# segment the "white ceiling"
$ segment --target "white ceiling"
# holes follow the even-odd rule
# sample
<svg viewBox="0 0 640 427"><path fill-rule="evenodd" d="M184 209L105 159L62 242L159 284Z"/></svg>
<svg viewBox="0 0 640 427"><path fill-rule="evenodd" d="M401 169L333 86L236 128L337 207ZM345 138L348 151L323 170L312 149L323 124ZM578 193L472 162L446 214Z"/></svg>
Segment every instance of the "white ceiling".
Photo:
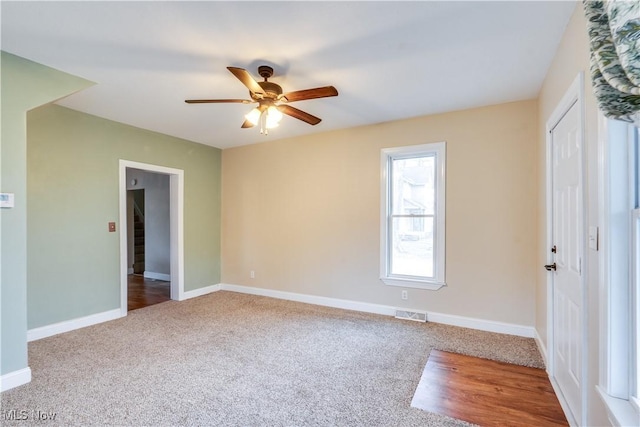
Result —
<svg viewBox="0 0 640 427"><path fill-rule="evenodd" d="M265 141L257 128L240 129L244 116L253 106L240 104L184 104L186 98L247 98L248 90L226 69L227 65L245 68L257 78L257 65L266 64L275 68L274 80L286 92L333 84L341 94L337 97L296 102L291 105L324 119L315 127L287 116L266 138L275 139L525 99L535 98L575 5L575 1L369 2L58 2L0 2L2 23L1 44L3 50L98 83L93 87L59 101L60 105L134 126L222 148Z"/></svg>

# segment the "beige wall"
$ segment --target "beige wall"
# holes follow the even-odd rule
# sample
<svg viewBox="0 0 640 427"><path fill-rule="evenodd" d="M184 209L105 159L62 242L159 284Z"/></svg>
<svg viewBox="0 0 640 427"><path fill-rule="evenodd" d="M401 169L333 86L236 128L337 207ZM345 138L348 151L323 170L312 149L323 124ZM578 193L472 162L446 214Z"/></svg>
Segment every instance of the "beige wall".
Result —
<svg viewBox="0 0 640 427"><path fill-rule="evenodd" d="M537 266L541 266L545 263L547 254L546 231L546 216L545 158L546 154L545 129L547 120L579 72L584 72L585 118L585 144L587 159L587 179L585 191L587 192L588 215L585 220L588 225L598 225L598 191L597 148L597 109L589 78L589 53L586 23L582 10L582 6L578 4L566 30L553 62L547 75L539 96L538 190L538 240L539 244ZM588 311L588 346L586 350L589 358L588 369L588 377L585 385L588 395L588 425L608 425L604 407L596 393L595 387L598 379L599 352L598 267L598 253L590 249L586 256L588 267L587 273ZM546 347L547 333L547 305L546 272L541 268L537 268L536 305L536 329Z"/></svg>
<svg viewBox="0 0 640 427"><path fill-rule="evenodd" d="M537 190L537 102L525 101L387 123L284 140L270 141L271 135L261 143L223 151L222 250L222 282L226 283L416 309L529 326L534 326ZM380 208L380 150L385 147L420 144L447 141L447 186L446 287L438 291L408 289L409 301L401 301L401 288L385 285L379 280ZM255 279L250 278L250 270L255 270Z"/></svg>

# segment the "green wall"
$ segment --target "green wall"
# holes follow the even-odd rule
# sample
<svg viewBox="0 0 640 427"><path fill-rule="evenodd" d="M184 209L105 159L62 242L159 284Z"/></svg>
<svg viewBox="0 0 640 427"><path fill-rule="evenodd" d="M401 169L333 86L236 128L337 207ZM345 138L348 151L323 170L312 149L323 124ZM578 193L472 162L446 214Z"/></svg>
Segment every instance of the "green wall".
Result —
<svg viewBox="0 0 640 427"><path fill-rule="evenodd" d="M27 297L28 329L120 308L119 233L109 233L107 227L109 220L118 222L119 206L119 159L129 160L184 170L184 233L185 291L220 283L220 225L221 153L219 149L122 124L55 105L48 105L28 113L27 186L28 229L27 248L28 280Z"/></svg>
<svg viewBox="0 0 640 427"><path fill-rule="evenodd" d="M1 69L1 86L0 191L15 193L15 207L0 209L0 289L1 313L0 374L6 374L27 368L27 211L26 112L35 107L51 102L92 85L91 82L38 64L5 52L0 52Z"/></svg>

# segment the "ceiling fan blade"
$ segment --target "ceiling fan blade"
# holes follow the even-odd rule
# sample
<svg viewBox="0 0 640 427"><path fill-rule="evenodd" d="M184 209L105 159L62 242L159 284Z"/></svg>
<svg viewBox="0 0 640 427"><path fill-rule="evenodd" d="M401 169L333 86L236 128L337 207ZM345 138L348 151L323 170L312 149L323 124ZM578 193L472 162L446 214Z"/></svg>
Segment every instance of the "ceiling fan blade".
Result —
<svg viewBox="0 0 640 427"><path fill-rule="evenodd" d="M286 105L280 105L276 108L281 112L295 118L303 121L311 125L315 125L320 123L321 119L303 111L293 107Z"/></svg>
<svg viewBox="0 0 640 427"><path fill-rule="evenodd" d="M287 102L292 102L304 100L320 98L336 96L339 94L336 88L332 86L325 86L311 89L296 91L283 94L282 97L286 99Z"/></svg>
<svg viewBox="0 0 640 427"><path fill-rule="evenodd" d="M241 128L250 128L256 126L248 120L245 120L242 125Z"/></svg>
<svg viewBox="0 0 640 427"><path fill-rule="evenodd" d="M228 70L237 78L253 93L259 95L264 95L264 92L262 88L251 75L251 74L244 69L235 67L227 67Z"/></svg>
<svg viewBox="0 0 640 427"><path fill-rule="evenodd" d="M199 99L197 100L185 100L185 102L190 104L203 103L239 103L248 104L254 102L254 101L247 100L243 99Z"/></svg>

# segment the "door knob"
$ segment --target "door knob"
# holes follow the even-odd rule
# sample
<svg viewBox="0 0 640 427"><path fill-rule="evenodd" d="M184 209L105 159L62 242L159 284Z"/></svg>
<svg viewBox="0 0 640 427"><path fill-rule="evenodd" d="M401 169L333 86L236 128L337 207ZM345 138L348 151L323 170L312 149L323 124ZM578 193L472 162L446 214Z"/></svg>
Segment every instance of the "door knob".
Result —
<svg viewBox="0 0 640 427"><path fill-rule="evenodd" d="M556 271L556 263L554 262L553 264L545 265L544 268L548 271Z"/></svg>

